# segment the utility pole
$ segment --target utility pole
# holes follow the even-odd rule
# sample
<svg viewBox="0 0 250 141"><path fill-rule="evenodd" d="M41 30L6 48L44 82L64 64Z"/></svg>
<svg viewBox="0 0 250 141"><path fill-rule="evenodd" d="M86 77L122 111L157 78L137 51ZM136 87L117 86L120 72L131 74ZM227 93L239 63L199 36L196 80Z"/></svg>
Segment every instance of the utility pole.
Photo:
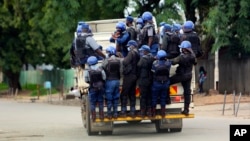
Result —
<svg viewBox="0 0 250 141"><path fill-rule="evenodd" d="M214 90L218 90L219 80L219 50L216 50L215 53L215 61L214 76Z"/></svg>
<svg viewBox="0 0 250 141"><path fill-rule="evenodd" d="M214 76L214 90L218 90L219 84L219 47L215 52L215 59L214 57L215 61ZM215 44L219 43L218 42L218 36L215 41ZM216 33L218 33L218 26L216 29Z"/></svg>

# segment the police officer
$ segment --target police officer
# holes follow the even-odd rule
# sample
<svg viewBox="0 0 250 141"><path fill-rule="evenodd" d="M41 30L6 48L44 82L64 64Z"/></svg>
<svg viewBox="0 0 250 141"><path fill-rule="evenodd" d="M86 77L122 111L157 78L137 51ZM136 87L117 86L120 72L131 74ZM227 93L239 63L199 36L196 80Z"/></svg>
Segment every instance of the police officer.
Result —
<svg viewBox="0 0 250 141"><path fill-rule="evenodd" d="M87 83L89 83L89 91L90 103L90 107L92 119L94 122L96 118L96 105L98 101L99 109L99 117L102 121L104 118L103 108L104 106L103 100L104 90L104 85L106 77L106 75L104 71L101 67L97 65L98 61L96 57L95 56L91 56L87 59L87 63L89 67L90 68L86 69L84 75L86 84Z"/></svg>
<svg viewBox="0 0 250 141"><path fill-rule="evenodd" d="M201 46L200 39L198 35L194 30L194 23L191 21L186 21L183 25L183 32L184 32L182 36L181 41L187 40L188 41L192 44L192 49L194 53L196 56L196 58L200 57L204 54L203 53Z"/></svg>
<svg viewBox="0 0 250 141"><path fill-rule="evenodd" d="M162 117L165 117L165 109L167 98L169 96L167 96L169 88L169 75L171 64L171 62L166 59L167 55L165 51L163 50L159 50L157 53L156 59L158 59L153 62L152 69L153 75L152 94L152 116L155 117L156 113L156 107L158 99L160 100L161 110L160 114L161 114Z"/></svg>
<svg viewBox="0 0 250 141"><path fill-rule="evenodd" d="M161 22L159 25L158 29L159 43L159 47L161 48L162 44L163 40L162 42L163 38L164 32L163 30L164 26L166 23L165 22Z"/></svg>
<svg viewBox="0 0 250 141"><path fill-rule="evenodd" d="M138 85L139 83L140 95L140 116L144 117L145 115L149 116L153 116L151 114L151 93L152 77L153 79L151 68L152 68L152 64L154 60L154 58L150 52L150 50L149 46L145 45L143 45L139 50L141 58L140 59L137 65L139 74Z"/></svg>
<svg viewBox="0 0 250 141"><path fill-rule="evenodd" d="M70 64L72 68L75 68L77 64L76 60L78 59L76 59L75 50L75 41L77 36L81 36L80 35L82 32L82 27L78 25L77 27L75 36L76 36L73 40L70 50Z"/></svg>
<svg viewBox="0 0 250 141"><path fill-rule="evenodd" d="M138 44L138 47L141 47L142 41L142 29L144 26L144 24L142 18L138 18L136 22L136 26L137 38L136 40Z"/></svg>
<svg viewBox="0 0 250 141"><path fill-rule="evenodd" d="M85 23L84 23L80 25L82 29L81 33L77 36L75 40L74 53L76 57L77 61L77 64L82 66L84 69L84 65L86 62L88 57L91 56L97 56L95 57L102 56L100 57L105 58L105 56L102 52L99 45L97 43L94 39L92 33L89 33L89 25Z"/></svg>
<svg viewBox="0 0 250 141"><path fill-rule="evenodd" d="M133 25L134 19L132 16L127 16L126 19L126 23L127 29L126 29L129 34L130 38L130 40L136 40L137 36L136 30Z"/></svg>
<svg viewBox="0 0 250 141"><path fill-rule="evenodd" d="M117 52L121 52L125 58L126 55L127 57L128 52L127 47L126 48L127 43L129 40L130 39L129 34L126 30L126 26L124 22L118 22L116 25L116 30L114 34L112 34L112 36L110 40L112 42L114 39L116 42L116 50Z"/></svg>
<svg viewBox="0 0 250 141"><path fill-rule="evenodd" d="M162 42L160 42L161 46L161 49L165 51L166 51L167 54L167 47L170 37L172 33L171 30L172 28L170 24L165 23L163 26L162 33Z"/></svg>
<svg viewBox="0 0 250 141"><path fill-rule="evenodd" d="M128 54L124 59L123 62L123 81L121 95L121 108L122 108L121 112L121 116L126 116L127 112L127 98L129 98L130 102L130 115L133 117L135 117L136 111L135 107L136 101L135 91L136 91L137 72L137 64L140 58L137 47L138 47L138 45L136 41L132 40L130 40L127 45L129 53Z"/></svg>
<svg viewBox="0 0 250 141"><path fill-rule="evenodd" d="M175 33L180 37L181 37L181 35L180 31L182 26L181 25L181 24L176 23L172 25L172 32Z"/></svg>
<svg viewBox="0 0 250 141"><path fill-rule="evenodd" d="M105 95L107 102L107 115L109 119L112 119L113 116L116 119L118 116L117 109L119 101L120 93L119 91L121 74L122 72L122 63L121 58L119 58L116 54L116 52L115 47L111 46L108 46L106 49L107 57L103 62L103 64L102 65L105 71L106 75L105 91ZM113 114L111 110L111 109L113 108Z"/></svg>
<svg viewBox="0 0 250 141"><path fill-rule="evenodd" d="M179 35L175 32L173 32L173 27L171 25L167 24L165 24L164 27L164 33L162 49L165 51L166 51L167 55L168 55L167 58L170 59L177 57L180 53L180 50L178 46L180 43L180 39Z"/></svg>
<svg viewBox="0 0 250 141"><path fill-rule="evenodd" d="M172 65L179 64L179 65L176 70L176 73L171 77L170 78L170 85L181 82L182 85L184 90L184 109L182 112L182 114L189 114L189 108L191 91L190 86L191 88L192 71L193 65L196 65L196 62L195 55L191 47L191 43L188 41L182 41L179 47L181 48L181 55L180 55L172 60Z"/></svg>
<svg viewBox="0 0 250 141"><path fill-rule="evenodd" d="M142 45L148 45L150 47L152 55L155 56L158 50L159 46L159 39L157 35L156 34L156 33L152 19L153 19L153 16L151 12L144 12L142 16L142 18L144 22L145 26L143 27L142 38Z"/></svg>

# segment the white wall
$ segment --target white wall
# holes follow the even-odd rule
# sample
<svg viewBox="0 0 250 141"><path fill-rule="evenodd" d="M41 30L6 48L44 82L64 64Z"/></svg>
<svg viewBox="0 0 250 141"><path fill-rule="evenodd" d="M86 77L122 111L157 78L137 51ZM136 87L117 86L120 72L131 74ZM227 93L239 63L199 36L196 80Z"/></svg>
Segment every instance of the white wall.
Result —
<svg viewBox="0 0 250 141"><path fill-rule="evenodd" d="M3 74L1 70L0 71L0 83L2 83L3 79Z"/></svg>

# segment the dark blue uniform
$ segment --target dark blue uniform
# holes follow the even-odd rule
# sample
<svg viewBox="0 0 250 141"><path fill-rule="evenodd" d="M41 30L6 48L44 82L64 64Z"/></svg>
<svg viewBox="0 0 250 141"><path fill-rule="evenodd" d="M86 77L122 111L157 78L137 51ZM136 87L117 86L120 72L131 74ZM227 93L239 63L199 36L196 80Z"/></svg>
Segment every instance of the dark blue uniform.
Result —
<svg viewBox="0 0 250 141"><path fill-rule="evenodd" d="M182 85L184 90L184 111L181 113L188 114L189 112L189 106L191 98L190 95L191 95L191 91L190 86L191 88L192 71L193 65L197 64L196 63L196 60L194 55L191 55L193 54L188 52L184 54L183 53L172 61L172 63L173 65L178 64L180 65L177 67L176 74L171 77L170 80L170 85L181 82Z"/></svg>
<svg viewBox="0 0 250 141"><path fill-rule="evenodd" d="M164 116L165 116L165 108L167 99L168 95L167 97L169 86L169 75L171 64L168 60L162 59L164 60L158 60L154 61L153 65L152 66L152 70L154 74L153 77L152 94L152 115L155 116L155 111L158 99L160 99L161 111L161 115Z"/></svg>

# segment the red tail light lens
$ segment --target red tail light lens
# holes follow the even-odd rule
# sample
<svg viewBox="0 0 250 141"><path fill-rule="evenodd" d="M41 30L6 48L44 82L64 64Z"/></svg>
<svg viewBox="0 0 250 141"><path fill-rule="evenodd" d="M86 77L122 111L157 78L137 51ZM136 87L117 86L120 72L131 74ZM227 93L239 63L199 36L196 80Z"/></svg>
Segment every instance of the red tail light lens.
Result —
<svg viewBox="0 0 250 141"><path fill-rule="evenodd" d="M178 103L183 102L183 97L181 96L175 96L171 97L171 102L174 103Z"/></svg>

